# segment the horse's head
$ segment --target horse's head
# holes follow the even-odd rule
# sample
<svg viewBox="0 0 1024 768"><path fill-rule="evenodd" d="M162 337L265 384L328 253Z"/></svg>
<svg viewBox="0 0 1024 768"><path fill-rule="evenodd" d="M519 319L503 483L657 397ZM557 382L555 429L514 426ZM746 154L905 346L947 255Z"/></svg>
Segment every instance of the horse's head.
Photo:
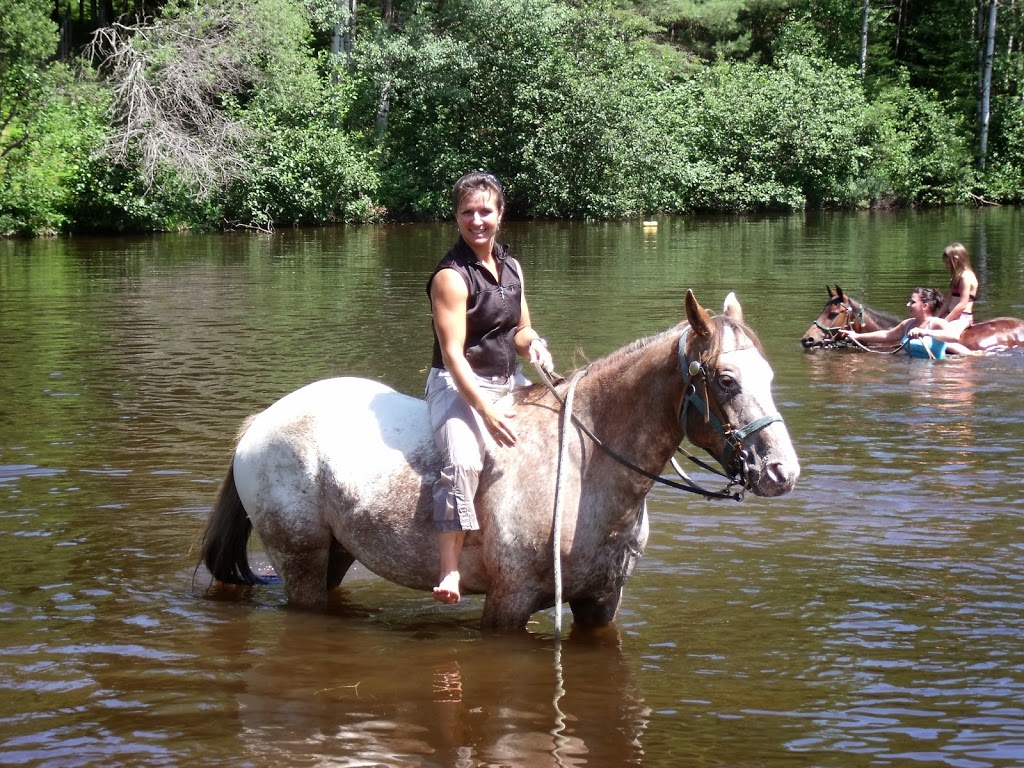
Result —
<svg viewBox="0 0 1024 768"><path fill-rule="evenodd" d="M679 349L684 386L680 417L684 433L690 441L715 457L733 480L759 496L777 496L792 490L799 473L799 463L788 432L774 404L771 392L773 373L754 334L743 322L741 306L732 293L727 297L722 315L711 317L689 290L686 297L686 311L689 327L680 338Z"/></svg>
<svg viewBox="0 0 1024 768"><path fill-rule="evenodd" d="M862 306L854 299L844 293L840 286L836 284L834 293L831 287L826 286L829 296L819 316L805 332L801 341L804 348L817 347L833 343L838 330L848 330L861 331L863 327L864 311Z"/></svg>

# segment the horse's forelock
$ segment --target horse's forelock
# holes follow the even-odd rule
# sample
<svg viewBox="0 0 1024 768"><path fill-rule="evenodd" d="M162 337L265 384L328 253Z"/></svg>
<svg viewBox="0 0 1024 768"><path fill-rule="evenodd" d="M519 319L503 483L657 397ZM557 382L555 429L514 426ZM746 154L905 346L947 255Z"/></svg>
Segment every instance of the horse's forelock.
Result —
<svg viewBox="0 0 1024 768"><path fill-rule="evenodd" d="M764 353L761 343L751 328L743 322L735 320L724 315L718 315L711 318L713 332L710 337L702 342L697 338L696 333L692 335L688 347L687 354L692 359L699 359L706 368L711 371L717 370L719 359L723 351L723 345L726 335L730 330L737 339L735 349L755 348L763 357Z"/></svg>

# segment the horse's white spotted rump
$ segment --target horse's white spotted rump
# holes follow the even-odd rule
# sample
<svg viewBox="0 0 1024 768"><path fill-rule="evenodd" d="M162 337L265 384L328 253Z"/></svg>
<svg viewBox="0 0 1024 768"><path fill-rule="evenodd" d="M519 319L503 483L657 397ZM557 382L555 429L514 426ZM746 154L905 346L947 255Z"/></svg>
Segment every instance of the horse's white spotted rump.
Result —
<svg viewBox="0 0 1024 768"><path fill-rule="evenodd" d="M288 461L267 462L266 453L276 446L283 454L304 453L309 474L302 482L311 482L313 473L329 473L335 482L359 494L381 495L390 487L392 473L408 471L409 457L430 455L435 450L425 402L397 392L378 382L355 378L340 378L316 382L285 397L260 414L240 440L234 461L235 481L244 506L258 506L261 487L288 485L293 468ZM297 430L280 429L283 424L297 425Z"/></svg>
<svg viewBox="0 0 1024 768"><path fill-rule="evenodd" d="M209 521L203 547L203 560L220 581L251 583L255 580L246 560L247 519L282 580L290 603L320 605L356 559L385 579L417 589L431 590L438 568L430 492L439 467L425 403L368 380L341 378L317 382L290 394L256 416L238 442L233 464ZM718 380L709 385L729 425L750 424L775 411L770 388L773 373L742 324L739 303L726 304L726 317L712 319L688 292L686 321L662 334L632 344L590 365L576 388L574 412L605 443L651 474L662 471L684 434L677 417L685 384L676 350L682 337L693 360L719 335ZM518 446L489 450L476 500L482 530L468 534L459 567L465 594L486 593L481 626L494 630L523 628L533 612L553 605L552 517L558 455L559 407L552 395L538 385L516 394ZM653 482L611 458L579 430L572 430L563 484L562 589L577 622L595 627L613 621L625 582L646 542L645 496ZM773 497L792 489L800 467L782 420L752 430L742 445L743 477L752 493ZM686 433L691 441L721 459L724 440L695 412L688 416Z"/></svg>

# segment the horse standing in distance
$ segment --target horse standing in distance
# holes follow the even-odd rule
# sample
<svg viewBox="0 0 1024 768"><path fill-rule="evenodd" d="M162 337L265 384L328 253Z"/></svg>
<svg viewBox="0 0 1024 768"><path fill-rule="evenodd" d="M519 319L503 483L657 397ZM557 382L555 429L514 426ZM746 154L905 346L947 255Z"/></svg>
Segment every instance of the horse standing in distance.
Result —
<svg viewBox="0 0 1024 768"><path fill-rule="evenodd" d="M562 515L560 556L563 591L578 626L595 627L609 624L616 615L625 581L645 546L647 535L645 497L684 437L719 460L734 485L762 496L777 496L792 490L799 473L797 455L770 393L773 373L753 332L743 323L741 306L730 293L722 315L711 316L688 290L685 301L686 319L666 332L640 340L586 366L574 392L573 423L567 431L566 462L558 473L561 404L545 386L535 385L513 392L520 441L514 449L489 444L476 502L482 528L467 535L459 567L464 594L486 594L480 626L489 631L522 630L533 612L555 605L553 509L557 482L561 482ZM282 398L246 423L204 532L201 558L220 582L255 585L260 582L247 563L247 541L254 528L281 580L290 605L320 606L356 560L387 581L429 592L435 584L439 566L431 509L431 489L440 466L424 402L367 379L337 378L312 383ZM557 387L563 399L570 384Z"/></svg>
<svg viewBox="0 0 1024 768"><path fill-rule="evenodd" d="M893 315L871 309L843 291L837 283L834 291L826 285L829 297L819 316L804 333L801 342L805 348L834 346L836 342L836 333L841 330L852 330L859 333L890 329L902 320ZM1024 348L1024 320L1011 317L1000 317L991 320L978 322L964 330L959 342L973 351L994 351L1010 348Z"/></svg>

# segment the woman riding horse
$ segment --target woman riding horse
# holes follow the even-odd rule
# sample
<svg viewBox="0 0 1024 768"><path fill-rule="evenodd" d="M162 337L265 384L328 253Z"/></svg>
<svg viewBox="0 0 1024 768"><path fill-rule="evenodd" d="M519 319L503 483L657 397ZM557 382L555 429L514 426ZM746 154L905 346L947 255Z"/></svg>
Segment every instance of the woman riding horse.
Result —
<svg viewBox="0 0 1024 768"><path fill-rule="evenodd" d="M625 583L644 548L648 527L644 499L683 439L713 455L729 479L728 489L708 497L739 497L727 490L739 487L765 497L790 492L800 472L792 442L770 395L773 373L734 296L727 297L723 315L710 316L687 291L684 321L660 334L634 342L576 372L556 389L564 399L576 382L572 424L562 424L560 401L540 384L514 391L509 398L515 404L517 447L511 451L488 439L482 478L474 501L481 529L467 533L459 562L460 594L486 594L480 624L486 630L523 630L533 612L555 605L554 564L560 563L562 592L577 624L595 628L614 620ZM437 585L438 549L434 538L432 489L441 467L424 402L367 379L337 378L315 382L285 396L245 423L203 535L201 558L218 582L254 585L262 582L248 563L247 542L256 532L292 606L322 606L356 560L378 576L413 589L430 591ZM555 498L561 499L560 535L555 537Z"/></svg>
<svg viewBox="0 0 1024 768"><path fill-rule="evenodd" d="M965 330L974 324L973 307L979 288L979 281L971 266L966 247L956 241L944 249L942 258L950 273L949 293L941 307L936 313L937 317L945 319L949 325L949 330L955 341L959 340Z"/></svg>
<svg viewBox="0 0 1024 768"><path fill-rule="evenodd" d="M492 174L470 173L459 179L453 189L453 203L460 236L454 246L439 263L428 282L434 333L432 366L426 383L426 395L436 446L444 464L433 489L435 527L437 531L441 563L438 585L433 590L435 599L446 604L460 601L459 558L467 530L480 529L474 504L485 451L484 432L500 446L515 447L518 438L512 424L515 414L508 403L500 408L494 403L511 392L516 382L516 354L526 356L547 370L553 370L553 361L538 333L531 326L521 266L506 247L495 242L504 207L502 186Z"/></svg>

